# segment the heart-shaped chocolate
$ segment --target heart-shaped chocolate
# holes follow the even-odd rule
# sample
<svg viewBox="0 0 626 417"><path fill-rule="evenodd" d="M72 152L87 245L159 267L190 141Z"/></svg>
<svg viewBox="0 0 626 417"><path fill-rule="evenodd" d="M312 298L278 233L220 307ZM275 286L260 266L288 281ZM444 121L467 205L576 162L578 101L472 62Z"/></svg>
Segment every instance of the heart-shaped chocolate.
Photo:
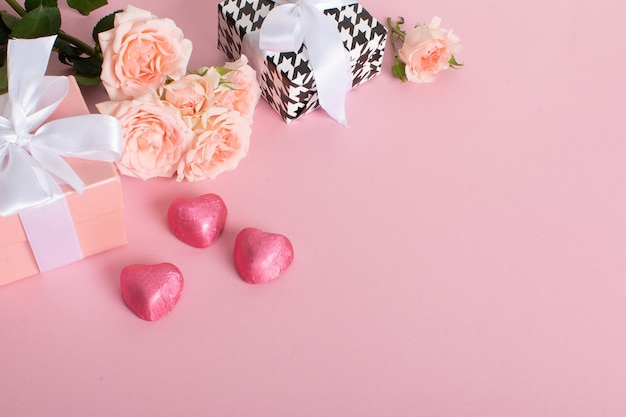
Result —
<svg viewBox="0 0 626 417"><path fill-rule="evenodd" d="M150 321L158 320L170 313L175 306L179 299L184 285L183 275L177 267L169 262L152 265L145 265L135 264L127 266L121 271L120 282L122 298L130 310L140 318Z"/></svg>
<svg viewBox="0 0 626 417"><path fill-rule="evenodd" d="M222 233L225 225L227 214L227 208L221 197L215 194L205 194L195 198L179 198L173 201L170 205L167 216L168 224L173 234L182 241L194 247L201 248L205 248L211 246L218 238Z"/></svg>
<svg viewBox="0 0 626 417"><path fill-rule="evenodd" d="M234 258L236 269L243 280L249 283L256 284L267 282L277 278L291 265L294 257L293 247L288 238L280 234L266 232L253 228L245 228L236 236L234 247Z"/></svg>

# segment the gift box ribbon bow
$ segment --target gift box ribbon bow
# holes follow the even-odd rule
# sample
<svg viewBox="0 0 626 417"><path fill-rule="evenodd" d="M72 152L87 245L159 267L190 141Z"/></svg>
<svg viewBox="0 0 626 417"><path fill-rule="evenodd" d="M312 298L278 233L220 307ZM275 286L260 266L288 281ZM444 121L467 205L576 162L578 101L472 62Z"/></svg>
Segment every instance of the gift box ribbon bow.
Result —
<svg viewBox="0 0 626 417"><path fill-rule="evenodd" d="M46 122L68 93L69 83L67 77L44 76L56 36L32 39L11 39L8 44L7 56L8 94L0 96L0 215L7 216L18 214L39 269L43 272L82 259L83 255L69 210L60 184L68 184L78 192L82 194L84 183L63 157L69 157L113 162L120 159L122 148L122 133L119 121L108 115L83 115L58 119Z"/></svg>
<svg viewBox="0 0 626 417"><path fill-rule="evenodd" d="M258 46L263 50L278 52L298 51L301 45L305 44L309 54L311 68L316 83L320 106L332 117L343 125L347 126L345 110L345 94L352 88L352 81L350 57L344 45L336 23L333 19L324 14L324 10L342 7L356 2L352 0L329 0L325 1L307 0L273 0L277 5L269 12L258 32Z"/></svg>
<svg viewBox="0 0 626 417"><path fill-rule="evenodd" d="M120 124L115 118L103 115L82 115L45 122L68 93L68 78L60 76L44 76L56 36L34 39L13 39L9 41L7 54L8 76L8 94L0 96L0 215L8 216L51 201L62 194L59 184L68 184L81 194L85 184L62 157L69 157L113 162L120 159L122 148L122 136Z"/></svg>

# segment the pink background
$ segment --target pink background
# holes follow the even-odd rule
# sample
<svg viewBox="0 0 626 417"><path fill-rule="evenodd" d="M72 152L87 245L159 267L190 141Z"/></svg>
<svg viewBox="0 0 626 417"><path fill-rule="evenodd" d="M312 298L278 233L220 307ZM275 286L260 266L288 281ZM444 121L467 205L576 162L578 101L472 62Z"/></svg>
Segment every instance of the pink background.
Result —
<svg viewBox="0 0 626 417"><path fill-rule="evenodd" d="M347 97L350 129L343 129L319 110L288 127L264 101L258 106L250 154L235 171L199 184L123 179L129 245L0 289L0 415L7 416L428 416L433 417L626 416L626 157L623 73L626 51L623 47L625 7L616 1L477 1L473 2L389 0L363 3L376 18L404 15L408 22L425 22L437 14L462 37L464 70L447 72L433 85L400 84L388 74L392 56L388 48L383 75L351 92ZM125 307L119 293L119 272L126 264L173 262L184 272L186 286L176 310L160 322L142 322ZM294 244L297 258L282 280L253 287L237 278L231 255L235 233L248 226L286 234ZM230 211L225 234L209 249L192 249L171 236L164 219L171 200L209 192L221 194ZM216 0L176 2L137 0L132 4L174 19L195 45L191 66L222 64L224 56L216 50ZM66 13L67 31L87 37L97 18L126 4L116 0L88 19ZM99 88L84 91L90 106L106 97Z"/></svg>

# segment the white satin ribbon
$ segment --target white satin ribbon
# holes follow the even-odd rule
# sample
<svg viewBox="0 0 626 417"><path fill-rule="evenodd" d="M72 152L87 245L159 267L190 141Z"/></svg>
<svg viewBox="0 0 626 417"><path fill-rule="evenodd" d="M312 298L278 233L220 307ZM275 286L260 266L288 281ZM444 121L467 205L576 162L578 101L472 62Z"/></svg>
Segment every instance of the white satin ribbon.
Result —
<svg viewBox="0 0 626 417"><path fill-rule="evenodd" d="M336 23L333 19L324 14L324 10L332 8L339 8L356 2L352 0L331 0L327 1L311 0L273 0L278 5L272 9L266 17L259 31L258 47L262 50L277 52L297 52L304 42L309 54L309 61L316 84L320 105L328 114L340 123L347 127L345 108L345 95L352 87L351 61L348 52L345 48Z"/></svg>
<svg viewBox="0 0 626 417"><path fill-rule="evenodd" d="M83 253L75 230L73 221L66 200L61 193L59 197L52 200L43 205L20 211L19 216L40 273L83 259Z"/></svg>
<svg viewBox="0 0 626 417"><path fill-rule="evenodd" d="M120 159L122 148L122 135L120 123L114 117L103 115L87 115L71 117L45 122L59 105L68 92L68 81L66 77L56 76L44 76L56 36L34 39L13 39L9 41L7 56L9 93L0 97L0 215L9 216L29 208L35 207L50 201L61 192L58 184L66 183L81 194L85 184L62 157L70 157L114 162Z"/></svg>

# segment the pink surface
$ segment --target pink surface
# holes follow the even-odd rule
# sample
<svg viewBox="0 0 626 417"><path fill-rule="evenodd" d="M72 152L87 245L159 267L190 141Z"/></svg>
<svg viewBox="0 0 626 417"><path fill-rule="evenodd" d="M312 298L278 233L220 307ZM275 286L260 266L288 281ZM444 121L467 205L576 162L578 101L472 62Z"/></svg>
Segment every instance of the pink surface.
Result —
<svg viewBox="0 0 626 417"><path fill-rule="evenodd" d="M388 76L391 54L386 55L385 74L348 94L349 129L343 129L319 110L288 127L264 102L258 106L250 153L237 170L200 184L123 179L128 245L42 275L0 288L0 416L335 416L524 417L528 416L615 417L626 415L626 220L626 157L623 72L626 56L623 46L625 6L616 1L489 2L391 0L364 4L377 19L404 14L408 21L428 21L436 13L462 37L464 70L448 72L433 85L403 85ZM174 262L185 275L185 289L174 311L158 323L140 320L126 308L120 295L119 273L128 264ZM231 256L235 235L247 226L285 234L293 242L296 258L282 279L263 285L248 285L237 276ZM219 193L230 209L224 235L209 249L195 249L177 240L167 228L166 211L173 198ZM133 4L174 19L195 44L191 65L220 64L224 57L216 51L216 1L160 2L137 0ZM99 88L86 92L90 105L105 97ZM80 17L66 17L68 30L84 23ZM71 31L88 37L91 26ZM112 0L109 11L126 4Z"/></svg>

